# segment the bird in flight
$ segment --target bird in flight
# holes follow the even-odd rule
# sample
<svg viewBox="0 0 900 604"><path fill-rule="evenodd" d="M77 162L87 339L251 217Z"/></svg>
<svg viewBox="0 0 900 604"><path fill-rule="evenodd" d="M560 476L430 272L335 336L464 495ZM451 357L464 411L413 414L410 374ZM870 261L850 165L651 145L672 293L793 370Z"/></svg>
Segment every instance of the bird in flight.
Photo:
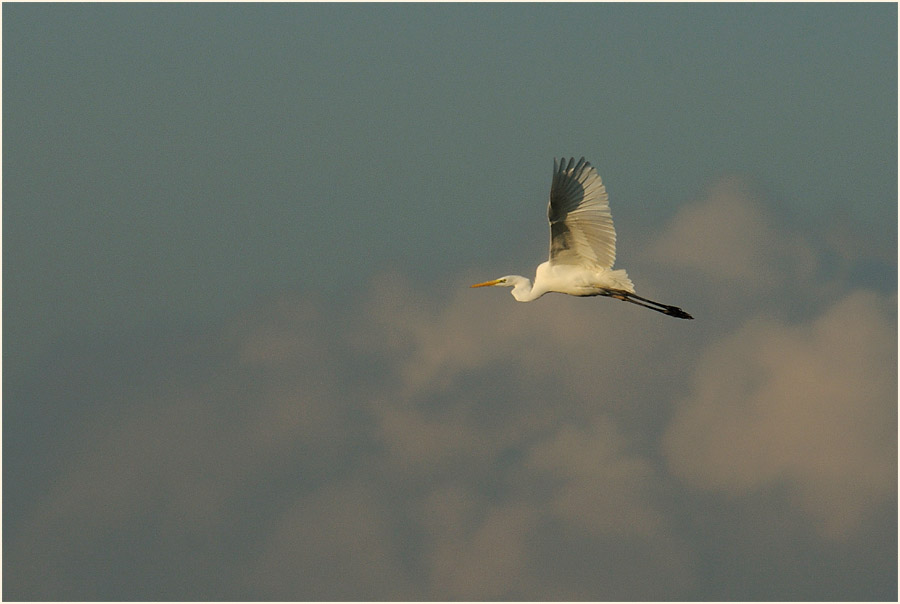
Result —
<svg viewBox="0 0 900 604"><path fill-rule="evenodd" d="M577 161L563 158L558 163L554 158L554 170L548 212L551 235L549 260L537 266L534 282L520 275L510 275L470 286L474 287L495 286L513 287L511 293L516 300L526 302L535 300L549 292L557 292L576 296L605 296L632 303L678 318L694 319L679 307L659 303L637 295L625 269L613 270L616 251L616 235L608 203L608 194L595 168L583 158Z"/></svg>

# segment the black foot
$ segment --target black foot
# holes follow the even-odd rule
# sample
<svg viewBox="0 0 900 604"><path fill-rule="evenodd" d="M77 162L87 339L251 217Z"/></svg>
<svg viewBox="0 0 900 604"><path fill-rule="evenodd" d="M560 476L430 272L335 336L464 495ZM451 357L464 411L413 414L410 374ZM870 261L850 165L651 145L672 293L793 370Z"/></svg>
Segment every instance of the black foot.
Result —
<svg viewBox="0 0 900 604"><path fill-rule="evenodd" d="M693 317L688 313L682 310L681 308L672 306L667 306L662 312L665 314L675 317L683 319L693 319Z"/></svg>

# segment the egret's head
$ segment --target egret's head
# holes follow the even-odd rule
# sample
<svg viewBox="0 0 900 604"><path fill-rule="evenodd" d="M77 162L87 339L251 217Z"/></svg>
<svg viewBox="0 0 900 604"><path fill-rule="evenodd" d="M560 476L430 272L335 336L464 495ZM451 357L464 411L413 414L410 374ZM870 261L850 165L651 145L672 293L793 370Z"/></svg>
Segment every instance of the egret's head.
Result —
<svg viewBox="0 0 900 604"><path fill-rule="evenodd" d="M470 287L499 286L512 287L511 293L516 300L524 302L533 300L538 298L545 292L542 290L537 292L533 290L531 281L524 277L516 275L508 275L497 279L473 285Z"/></svg>
<svg viewBox="0 0 900 604"><path fill-rule="evenodd" d="M509 282L509 277L503 277L489 281L472 285L472 288L478 287L493 286L512 286L513 284Z"/></svg>

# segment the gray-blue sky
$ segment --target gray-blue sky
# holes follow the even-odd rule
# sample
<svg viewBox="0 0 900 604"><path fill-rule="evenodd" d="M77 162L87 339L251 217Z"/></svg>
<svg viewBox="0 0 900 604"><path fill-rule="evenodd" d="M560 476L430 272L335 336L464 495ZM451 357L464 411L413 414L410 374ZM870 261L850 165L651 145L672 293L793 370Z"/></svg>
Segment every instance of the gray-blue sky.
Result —
<svg viewBox="0 0 900 604"><path fill-rule="evenodd" d="M895 5L56 5L3 6L4 495L4 596L60 598L548 597L607 598L893 598L896 594L896 464L874 464L885 450L896 456L896 388L897 38ZM465 291L467 281L531 270L547 254L545 207L553 156L586 155L606 182L619 235L619 260L643 293L683 307L699 318L688 326L595 300L542 300L523 308L504 293ZM733 456L705 432L768 440ZM846 356L834 352L843 312L858 334ZM844 365L854 390L812 388ZM862 409L853 430L835 428L852 408ZM819 446L834 456L824 464L805 452ZM365 554L345 568L339 562L359 545ZM133 468L154 477L147 486L133 482ZM55 523L89 528L54 536ZM571 339L553 337L548 315ZM823 413L811 436L802 427ZM301 546L320 543L320 558ZM597 463L579 465L578 450ZM698 440L699 458L684 448Z"/></svg>

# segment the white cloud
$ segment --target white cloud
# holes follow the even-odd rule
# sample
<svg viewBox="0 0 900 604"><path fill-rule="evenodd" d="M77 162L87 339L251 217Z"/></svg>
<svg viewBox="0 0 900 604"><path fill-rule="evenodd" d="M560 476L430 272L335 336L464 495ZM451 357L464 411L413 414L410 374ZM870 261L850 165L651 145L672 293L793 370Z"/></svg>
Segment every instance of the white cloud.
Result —
<svg viewBox="0 0 900 604"><path fill-rule="evenodd" d="M770 291L789 282L808 277L815 270L816 258L814 252L803 239L777 226L763 210L759 198L744 181L734 177L721 178L712 186L705 198L681 209L659 238L648 250L646 257L652 262L689 270L745 289Z"/></svg>
<svg viewBox="0 0 900 604"><path fill-rule="evenodd" d="M792 325L764 316L736 284L745 279L785 284L812 266L792 249L807 249L801 239L780 234L752 196L727 184L678 216L653 251L737 292L727 307L728 329L701 315L693 322L678 321L612 300L547 296L531 304L516 303L506 290L469 290L467 284L493 275L451 282L430 297L399 275L382 275L353 312L316 306L300 295L267 301L194 340L175 346L175 362L141 367L141 376L116 376L121 385L112 396L102 383L88 384L84 399L100 401L79 434L83 444L54 476L15 542L35 560L102 559L106 539L137 525L157 533L155 547L177 562L185 552L166 550L183 539L207 545L191 551L222 572L234 593L278 598L517 599L666 598L690 593L696 544L676 537L678 499L698 487L738 497L787 483L798 510L812 518L814 527L829 538L853 534L863 517L895 487L896 413L883 402L896 394L896 321L886 301L871 293L855 293L810 321ZM16 566L23 581L42 586L42 568L27 561ZM764 307L779 310L811 302L796 291ZM655 443L674 412L663 443L668 466L683 482L668 476ZM61 377L56 398L69 397L70 383ZM222 544L240 551L223 561ZM114 559L100 567L122 574ZM195 598L211 592L209 585L196 587ZM50 583L45 599L61 599ZM605 556L603 569L586 561Z"/></svg>
<svg viewBox="0 0 900 604"><path fill-rule="evenodd" d="M228 563L241 570L236 589L252 595L255 587L274 598L327 597L527 598L538 552L531 537L550 521L598 536L658 535L659 515L644 499L654 470L628 447L628 439L609 414L629 404L628 388L618 375L646 352L636 336L647 322L667 320L613 301L549 298L539 305L517 304L505 290L488 293L463 288L442 304L419 297L395 277L391 289L375 290L370 307L345 324L328 319L302 299L281 298L259 306L175 352L182 362L144 368L156 377L140 386L124 383L123 398L85 427L83 447L76 451L34 513L22 538L66 558L92 540L91 532L111 538L127 526L146 526L168 544L194 538L208 544L197 556L216 559L216 548L228 541L235 512L262 495L267 499L252 546ZM398 543L395 514L403 518L414 545ZM422 576L415 576L404 556L421 559ZM379 367L379 372L358 374L360 368ZM598 398L597 380L609 383ZM659 339L662 332L648 332L647 340ZM629 314L635 322L615 320ZM172 381L172 373L190 377Z"/></svg>
<svg viewBox="0 0 900 604"><path fill-rule="evenodd" d="M646 360L660 353L655 345L678 331L677 322L658 324L666 318L609 300L548 297L530 306L513 301L507 290L473 291L462 287L441 305L419 298L398 278L390 278L391 288L379 291L371 315L378 319L366 329L353 330L357 347L370 350L386 343L398 369L384 391L370 402L378 437L388 455L386 468L409 479L440 485L428 490L421 505L433 597L478 598L525 598L537 592L550 599L566 595L583 599L615 585L627 591L620 579L607 579L607 587L538 581L533 570L543 554L535 547L537 534L551 525L595 538L637 539L654 571L683 587L689 574L678 561L685 552L670 539L663 515L649 500L653 484L659 479L653 464L636 452L614 416L629 413L635 394L659 379L632 380ZM483 494L486 481L505 494L500 501ZM649 582L641 593L660 594Z"/></svg>
<svg viewBox="0 0 900 604"><path fill-rule="evenodd" d="M871 292L858 291L851 294L808 323L793 326L762 319L750 322L709 348L694 372L692 393L681 403L663 442L671 469L691 484L735 495L744 494L786 483L797 497L798 504L822 534L835 539L849 535L863 518L896 491L896 461L897 329L893 303Z"/></svg>
<svg viewBox="0 0 900 604"><path fill-rule="evenodd" d="M278 600L304 599L309 600L403 600L416 597L411 584L399 562L395 532L390 524L383 502L379 500L377 486L361 480L336 481L295 500L290 507L278 515L271 526L264 527L269 537L263 544L264 549L253 560L243 576L248 592Z"/></svg>
<svg viewBox="0 0 900 604"><path fill-rule="evenodd" d="M648 501L648 491L657 478L651 463L646 459L627 452L628 443L608 418L600 416L587 426L565 426L556 431L551 437L539 443L530 450L526 465L540 474L548 474L561 483L552 493L548 507L551 512L573 525L596 534L618 534L623 536L652 535L658 531L663 521L661 513L653 508Z"/></svg>
<svg viewBox="0 0 900 604"><path fill-rule="evenodd" d="M427 558L431 592L435 598L471 600L502 598L522 599L527 591L523 587L528 581L531 536L540 519L540 514L534 507L524 502L504 504L490 504L457 487L435 489L423 502L420 514L430 539Z"/></svg>

